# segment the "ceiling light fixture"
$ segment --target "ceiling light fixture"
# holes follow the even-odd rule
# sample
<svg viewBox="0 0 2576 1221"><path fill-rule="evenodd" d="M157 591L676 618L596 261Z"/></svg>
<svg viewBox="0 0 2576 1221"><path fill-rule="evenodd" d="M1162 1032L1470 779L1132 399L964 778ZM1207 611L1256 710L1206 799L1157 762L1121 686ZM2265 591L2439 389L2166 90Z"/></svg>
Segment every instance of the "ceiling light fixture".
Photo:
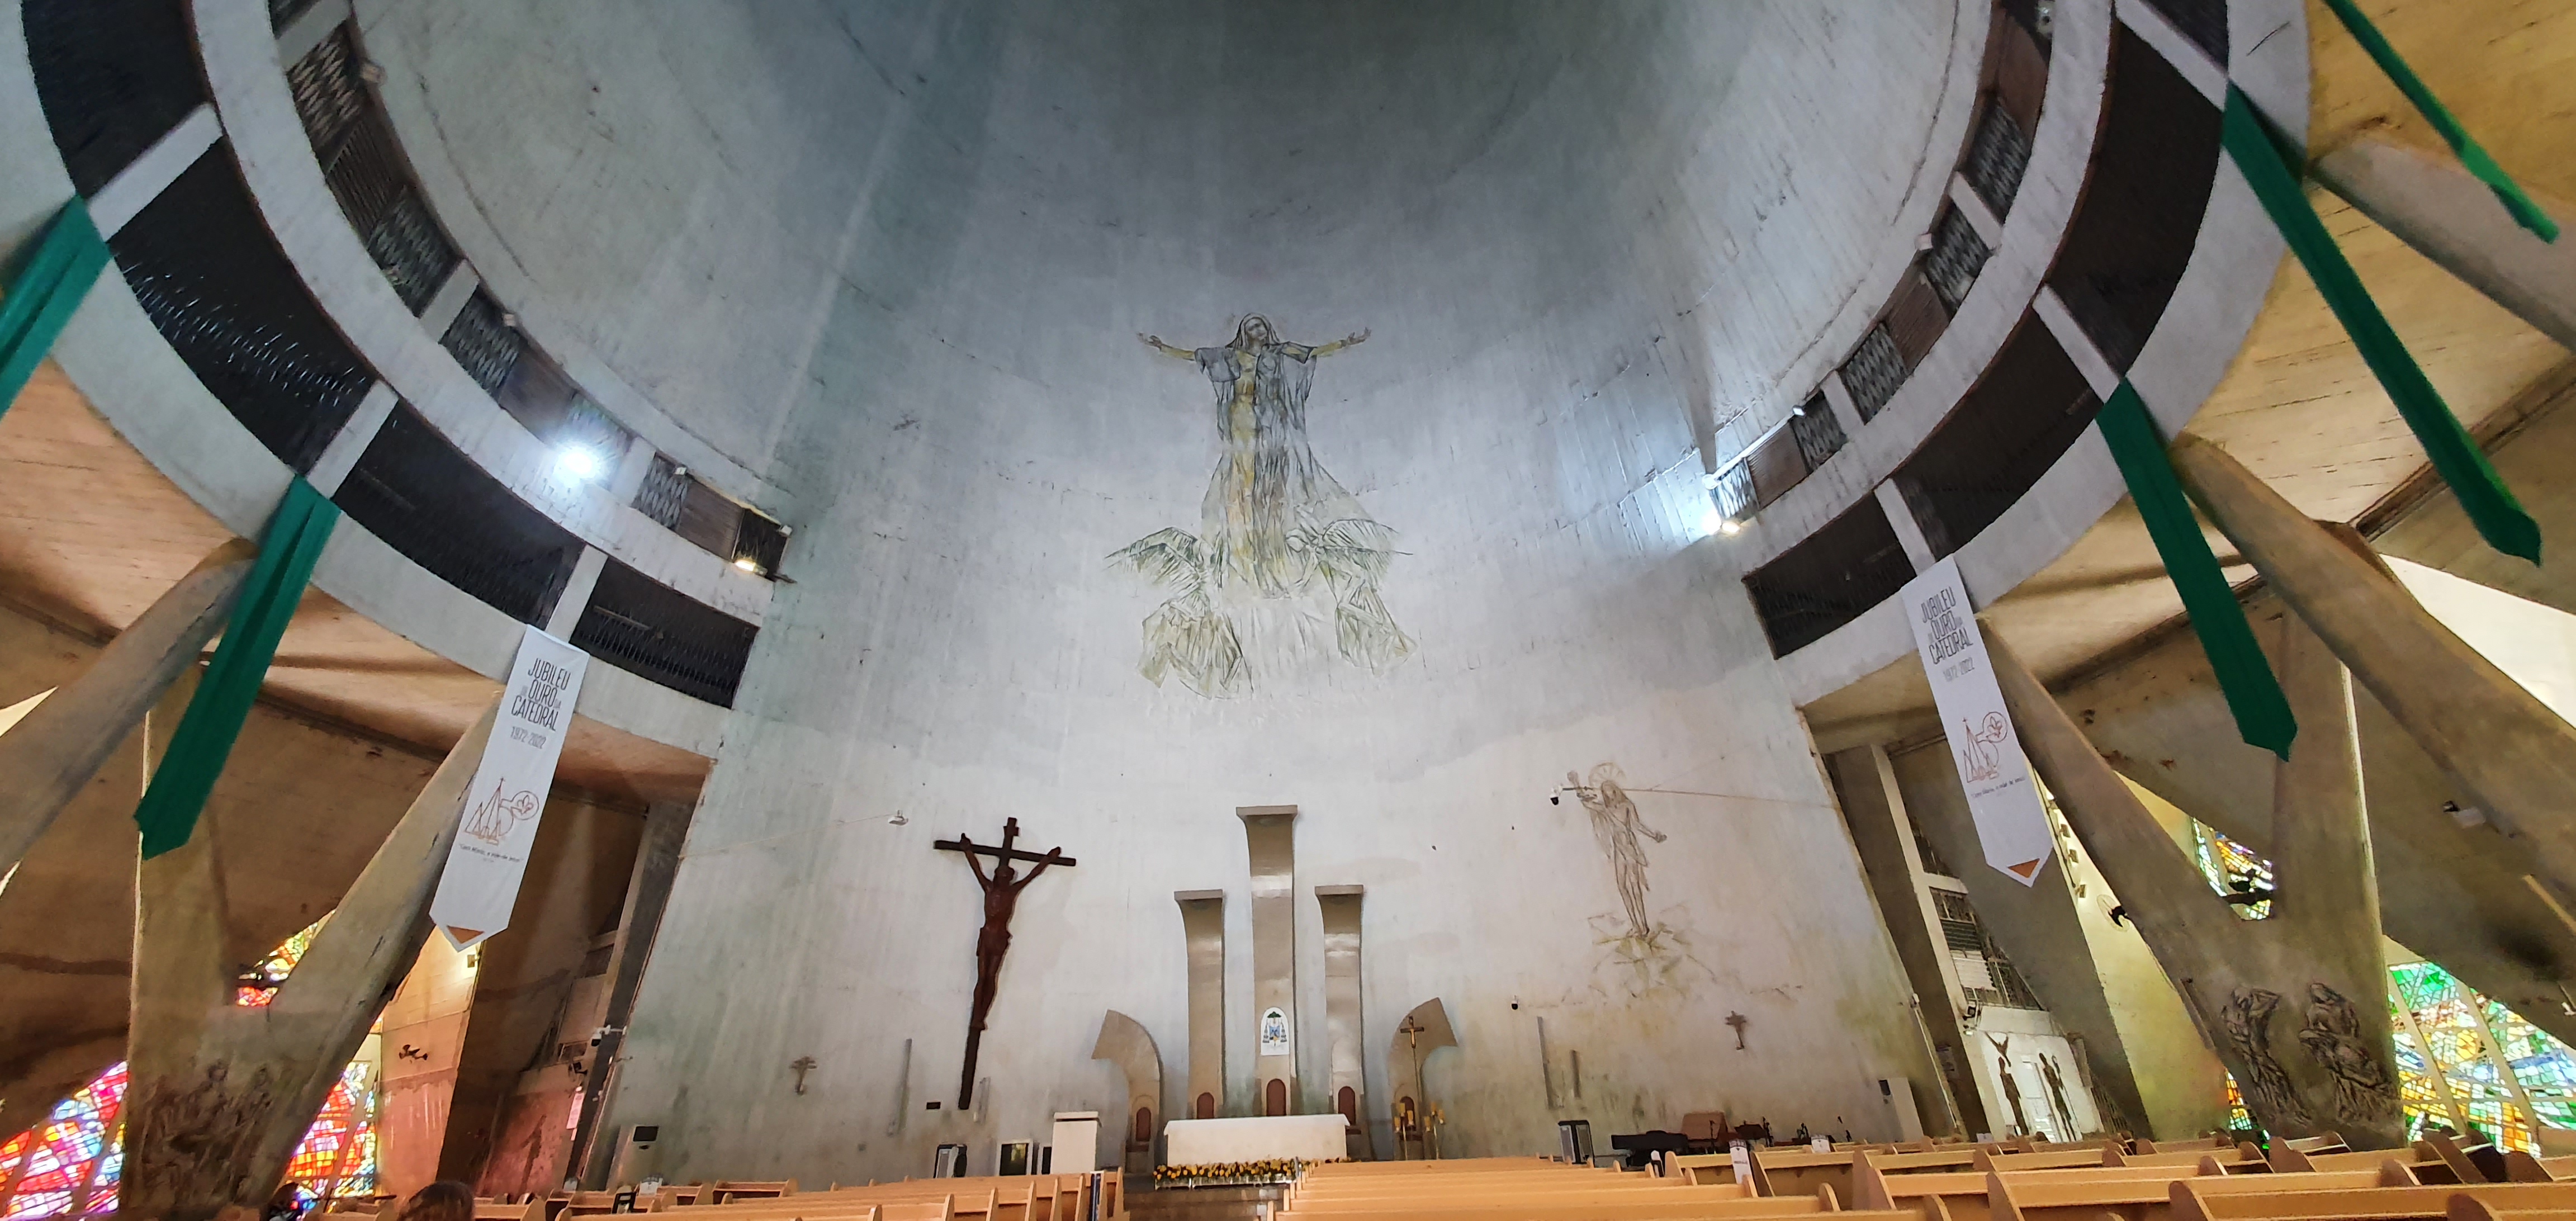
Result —
<svg viewBox="0 0 2576 1221"><path fill-rule="evenodd" d="M601 453L590 447L577 444L569 444L556 448L555 467L558 474L564 478L580 481L596 480L604 471L606 465Z"/></svg>

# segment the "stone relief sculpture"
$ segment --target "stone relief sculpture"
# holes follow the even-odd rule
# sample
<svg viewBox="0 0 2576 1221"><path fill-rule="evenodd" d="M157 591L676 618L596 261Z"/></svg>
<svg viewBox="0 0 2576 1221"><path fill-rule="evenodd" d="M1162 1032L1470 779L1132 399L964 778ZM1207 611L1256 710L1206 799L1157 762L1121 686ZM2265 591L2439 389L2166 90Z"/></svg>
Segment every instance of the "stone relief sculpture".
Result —
<svg viewBox="0 0 2576 1221"><path fill-rule="evenodd" d="M1378 586L1394 555L1394 532L1375 520L1322 468L1309 447L1305 407L1316 360L1367 340L1366 330L1314 347L1283 341L1266 318L1250 314L1226 345L1183 350L1148 334L1138 338L1162 355L1196 364L1212 387L1222 451L1202 503L1200 533L1161 529L1111 554L1172 594L1143 621L1142 675L1158 685L1170 674L1204 697L1228 697L1249 693L1259 681L1334 656L1378 673L1404 659L1414 647L1379 597Z"/></svg>
<svg viewBox="0 0 2576 1221"><path fill-rule="evenodd" d="M2297 1089L2274 1054L2270 1044L2269 1021L2283 998L2277 993L2264 988L2236 989L2223 1014L2229 1041L2251 1069L2252 1080L2240 1083L2250 1097L2287 1122L2307 1125L2310 1121Z"/></svg>
<svg viewBox="0 0 2576 1221"><path fill-rule="evenodd" d="M2360 1018L2351 1002L2323 982L2311 982L2305 1027L2299 1032L2299 1041L2334 1080L2336 1108L2341 1119L2364 1122L2384 1119L2394 1113L2400 1104L2399 1090L2362 1033Z"/></svg>
<svg viewBox="0 0 2576 1221"><path fill-rule="evenodd" d="M1640 836L1661 844L1667 835L1645 825L1615 762L1596 765L1587 778L1569 770L1566 787L1576 794L1587 812L1597 846L1611 868L1613 882L1621 901L1621 911L1591 917L1597 943L1607 949L1605 966L1614 968L1631 997L1667 990L1688 993L1687 966L1707 972L1691 955L1688 936L1668 921L1655 919L1648 906L1647 853Z"/></svg>

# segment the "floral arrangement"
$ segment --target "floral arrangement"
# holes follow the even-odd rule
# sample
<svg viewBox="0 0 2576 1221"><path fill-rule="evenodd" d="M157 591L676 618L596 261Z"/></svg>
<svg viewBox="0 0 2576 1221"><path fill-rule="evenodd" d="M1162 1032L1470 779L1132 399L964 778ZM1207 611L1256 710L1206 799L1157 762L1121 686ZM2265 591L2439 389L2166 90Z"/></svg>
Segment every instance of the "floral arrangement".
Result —
<svg viewBox="0 0 2576 1221"><path fill-rule="evenodd" d="M1155 1167L1154 1178L1157 1186L1200 1187L1281 1183L1293 1181L1310 1165L1327 1164L1351 1160L1347 1158L1322 1159L1318 1161L1290 1158L1273 1158L1252 1161L1185 1165L1163 1165Z"/></svg>

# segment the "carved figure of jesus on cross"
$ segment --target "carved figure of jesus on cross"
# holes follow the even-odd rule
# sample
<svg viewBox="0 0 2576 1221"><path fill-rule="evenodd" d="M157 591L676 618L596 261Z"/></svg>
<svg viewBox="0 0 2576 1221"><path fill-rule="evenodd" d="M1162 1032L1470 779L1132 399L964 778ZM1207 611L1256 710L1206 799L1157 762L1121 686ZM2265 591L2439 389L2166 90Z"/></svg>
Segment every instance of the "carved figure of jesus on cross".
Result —
<svg viewBox="0 0 2576 1221"><path fill-rule="evenodd" d="M1051 865L1075 866L1076 861L1055 848L1041 854L1013 848L1019 829L1016 818L1006 819L1001 846L978 845L963 834L953 840L934 841L934 848L963 853L985 895L985 918L976 943L977 977L956 1106L961 1110L971 1107L980 1042L997 988L999 975L1010 941L1009 925L1020 893ZM1037 862L1025 877L1018 876L1014 860ZM979 858L982 854L994 857L996 863L988 876Z"/></svg>

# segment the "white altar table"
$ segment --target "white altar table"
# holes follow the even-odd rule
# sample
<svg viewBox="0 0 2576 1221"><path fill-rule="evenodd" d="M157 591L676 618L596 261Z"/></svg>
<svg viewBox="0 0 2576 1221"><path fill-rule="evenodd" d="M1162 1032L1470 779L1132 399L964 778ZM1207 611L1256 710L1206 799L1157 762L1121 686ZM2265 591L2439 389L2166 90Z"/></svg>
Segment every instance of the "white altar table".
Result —
<svg viewBox="0 0 2576 1221"><path fill-rule="evenodd" d="M1319 1162L1346 1158L1345 1121L1340 1114L1317 1115L1232 1118L1170 1121L1165 1124L1165 1163L1178 1166L1249 1162L1277 1158Z"/></svg>

